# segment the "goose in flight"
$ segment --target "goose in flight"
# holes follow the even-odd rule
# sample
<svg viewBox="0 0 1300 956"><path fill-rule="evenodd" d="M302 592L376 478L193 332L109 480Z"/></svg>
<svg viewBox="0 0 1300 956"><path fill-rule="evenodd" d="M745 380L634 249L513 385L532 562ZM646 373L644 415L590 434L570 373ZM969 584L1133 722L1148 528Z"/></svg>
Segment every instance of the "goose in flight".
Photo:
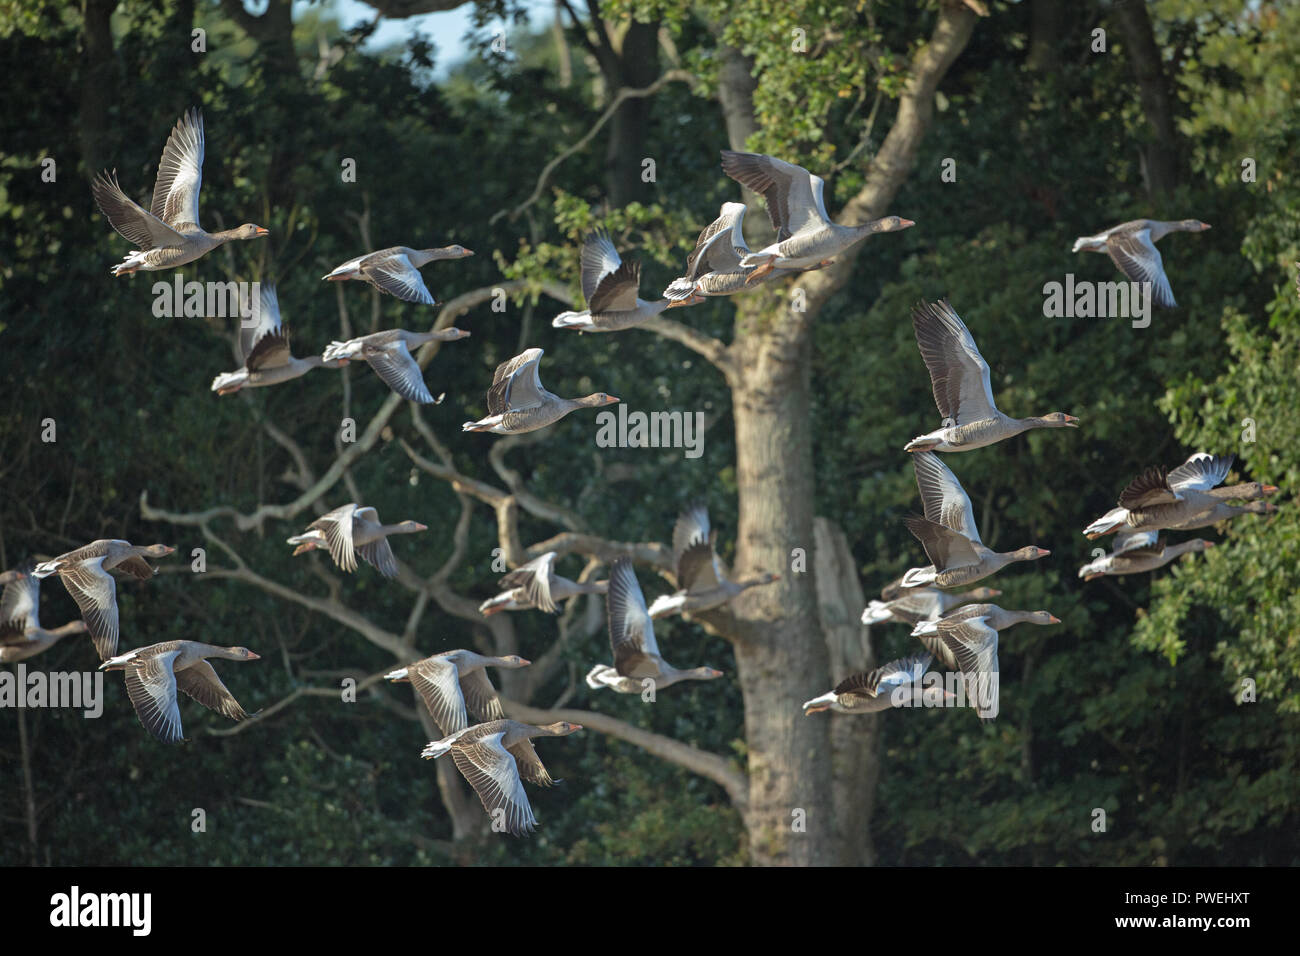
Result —
<svg viewBox="0 0 1300 956"><path fill-rule="evenodd" d="M552 550L528 562L501 578L497 585L502 591L495 597L483 602L478 609L485 617L504 611L535 609L554 614L559 612L558 604L573 597L586 594L606 594L609 581L577 582L556 574L554 569L557 553Z"/></svg>
<svg viewBox="0 0 1300 956"><path fill-rule="evenodd" d="M3 587L0 597L0 663L15 663L32 657L46 650L66 636L89 632L86 623L79 619L50 630L43 629L39 619L39 599L40 579L32 574L35 564L29 560L15 571L0 575Z"/></svg>
<svg viewBox="0 0 1300 956"><path fill-rule="evenodd" d="M999 710L998 632L1018 623L1032 623L1040 625L1059 624L1060 620L1046 611L1007 611L994 604L972 604L958 608L936 621L920 622L913 631L913 636L936 639L944 645L963 676L967 701L976 708L980 718L988 720L997 717Z"/></svg>
<svg viewBox="0 0 1300 956"><path fill-rule="evenodd" d="M36 565L32 573L35 578L44 578L56 573L78 606L102 661L111 657L117 652L119 636L119 610L117 602L115 581L109 571L115 569L141 580L149 580L156 573L145 557L159 558L174 552L175 548L161 544L139 547L121 539L98 539L83 547Z"/></svg>
<svg viewBox="0 0 1300 956"><path fill-rule="evenodd" d="M191 109L178 122L171 134L161 157L150 209L146 210L122 192L115 172L100 172L91 186L98 207L116 231L137 247L111 271L115 277L140 271L158 271L189 263L229 241L269 236L268 229L249 223L216 233L208 233L199 226L198 204L205 147L203 120L199 109Z"/></svg>
<svg viewBox="0 0 1300 956"><path fill-rule="evenodd" d="M844 226L831 221L824 204L824 180L801 167L766 155L728 151L722 151L722 168L728 176L764 198L771 223L777 234L776 241L758 252L743 256L741 266L754 268L745 281L752 284L778 268L801 271L826 266L836 256L871 234L898 231L913 226L914 222L894 216L874 220L858 226Z"/></svg>
<svg viewBox="0 0 1300 956"><path fill-rule="evenodd" d="M933 396L945 426L915 438L904 447L906 451L959 452L987 446L1034 428L1077 427L1078 418L1061 412L1053 412L1045 416L1017 419L1006 415L996 407L991 389L989 366L980 353L969 330L945 299L935 303L919 303L912 312L915 336L931 379Z"/></svg>
<svg viewBox="0 0 1300 956"><path fill-rule="evenodd" d="M611 239L604 230L596 230L585 237L581 253L581 285L587 309L580 311L564 311L553 319L553 327L589 332L612 332L634 327L675 305L689 305L701 298L671 302L666 298L651 302L639 299L640 263L635 260L624 262L620 257Z"/></svg>
<svg viewBox="0 0 1300 956"><path fill-rule="evenodd" d="M223 395L234 393L246 387L258 387L274 385L297 378L318 367L337 368L347 363L343 361L326 361L322 356L293 357L290 350L289 331L282 323L275 283L261 283L256 323L240 326L239 345L243 366L236 371L217 375L213 380L211 390Z"/></svg>
<svg viewBox="0 0 1300 956"><path fill-rule="evenodd" d="M532 348L499 365L494 374L493 383L487 394L488 416L480 420L463 424L463 431L491 432L497 434L517 434L541 429L559 420L578 408L595 407L616 403L619 399L602 392L575 399L561 398L546 390L540 382L539 365L544 350Z"/></svg>
<svg viewBox="0 0 1300 956"><path fill-rule="evenodd" d="M537 825L523 784L523 780L546 788L557 782L550 777L531 743L531 738L567 736L583 729L581 725L563 721L537 726L507 719L501 719L475 725L428 744L422 752L424 759L434 759L450 752L457 767L476 792L492 821L493 830L519 836L531 832Z"/></svg>
<svg viewBox="0 0 1300 956"><path fill-rule="evenodd" d="M403 301L432 306L439 304L427 288L419 271L421 267L432 261L464 258L475 254L459 244L446 247L417 250L400 246L388 248L357 257L344 263L321 278L326 281L362 280L382 293L390 294Z"/></svg>
<svg viewBox="0 0 1300 956"><path fill-rule="evenodd" d="M1106 253L1125 276L1133 282L1150 282L1153 303L1164 308L1175 308L1176 304L1161 256L1154 243L1172 231L1198 232L1210 229L1210 225L1194 219L1171 222L1143 219L1122 223L1096 235L1077 238L1071 252L1085 251Z"/></svg>
<svg viewBox="0 0 1300 956"><path fill-rule="evenodd" d="M676 580L680 589L670 595L661 595L650 605L649 614L654 619L681 613L698 613L726 604L747 589L767 584L779 579L779 574L764 572L735 581L730 580L714 548L715 532L711 531L706 505L696 502L679 514L673 530L673 546Z"/></svg>
<svg viewBox="0 0 1300 956"><path fill-rule="evenodd" d="M871 600L861 616L861 622L869 626L889 622L906 624L913 626L921 621L937 619L956 606L973 601L985 601L1001 595L1002 591L984 586L961 594L953 594L931 587L919 587L911 589L897 589L897 593L890 597L885 596L890 589L885 589L880 600Z"/></svg>
<svg viewBox="0 0 1300 956"><path fill-rule="evenodd" d="M686 274L674 280L662 293L674 306L691 304L701 297L726 296L794 272L788 269L773 269L750 285L747 281L755 266L741 266L742 260L753 252L744 240L742 229L746 208L743 203L729 202L721 206L719 217L699 234L695 248L688 258Z"/></svg>
<svg viewBox="0 0 1300 956"><path fill-rule="evenodd" d="M124 671L128 695L142 725L156 738L165 743L178 743L184 740L177 696L179 690L206 707L238 722L250 717L231 694L207 660L211 658L245 661L257 660L260 656L244 647L223 647L187 640L174 640L131 650L122 655L109 658L100 665L99 671Z"/></svg>
<svg viewBox="0 0 1300 956"><path fill-rule="evenodd" d="M711 680L722 676L722 672L708 667L680 670L667 663L661 656L654 633L652 620L629 558L618 558L611 569L607 610L609 635L615 666L597 665L586 676L587 685L594 689L608 687L620 693L639 694L645 689L644 681L650 680L655 689L661 689L684 680Z"/></svg>
<svg viewBox="0 0 1300 956"><path fill-rule="evenodd" d="M805 716L828 710L838 713L860 714L878 712L898 707L919 706L937 706L956 695L939 687L924 688L921 683L933 657L928 654L920 654L893 661L872 671L854 674L841 681L832 691L805 702L803 708Z"/></svg>
<svg viewBox="0 0 1300 956"><path fill-rule="evenodd" d="M1116 576L1154 571L1185 554L1199 552L1214 547L1214 543L1203 539L1193 539L1169 546L1157 531L1146 531L1119 537L1112 552L1085 565L1079 569L1078 576L1086 581L1107 575Z"/></svg>
<svg viewBox="0 0 1300 956"><path fill-rule="evenodd" d="M388 387L402 397L418 404L437 403L425 384L422 372L411 351L431 341L455 341L470 336L470 332L452 327L421 333L398 329L377 332L342 342L334 341L323 351L323 362L345 365L354 360L364 360Z"/></svg>
<svg viewBox="0 0 1300 956"><path fill-rule="evenodd" d="M1142 531L1167 529L1177 525L1184 526L1214 509L1223 499L1233 497L1234 486L1221 489L1217 488L1226 477L1235 459L1234 455L1218 456L1198 451L1176 468L1168 470L1163 466L1149 468L1132 480L1119 497L1118 506L1090 524L1084 532L1091 540L1122 529ZM1265 487L1276 490L1273 486L1259 486L1262 491Z"/></svg>
<svg viewBox="0 0 1300 956"><path fill-rule="evenodd" d="M993 574L1009 563L1039 559L1051 553L1047 550L1030 545L1007 553L994 552L983 544L976 526L969 498L953 474L934 452L924 451L912 456L916 478L923 504L924 517L915 515L905 518L905 525L921 542L932 564L927 567L910 569L901 580L904 588L929 585L945 588L963 586Z"/></svg>
<svg viewBox="0 0 1300 956"><path fill-rule="evenodd" d="M397 562L387 539L389 535L415 533L427 530L426 525L410 520L391 525L380 524L376 508L349 503L325 514L310 524L305 533L288 538L287 543L297 545L294 555L317 549L327 550L336 565L343 571L351 573L357 569L357 554L384 576L390 578L398 574Z"/></svg>
<svg viewBox="0 0 1300 956"><path fill-rule="evenodd" d="M385 678L390 681L411 683L445 737L469 727L467 712L472 713L478 722L503 719L505 715L498 695L484 669L489 666L513 669L528 666L531 662L517 655L497 657L481 655L463 648L437 654L386 674Z"/></svg>

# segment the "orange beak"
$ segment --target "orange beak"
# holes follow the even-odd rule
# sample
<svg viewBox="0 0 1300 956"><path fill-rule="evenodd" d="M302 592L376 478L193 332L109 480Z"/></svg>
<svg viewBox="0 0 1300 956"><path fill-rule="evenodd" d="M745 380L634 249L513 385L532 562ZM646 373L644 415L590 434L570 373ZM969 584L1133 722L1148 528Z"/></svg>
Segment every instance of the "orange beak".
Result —
<svg viewBox="0 0 1300 956"><path fill-rule="evenodd" d="M260 659L260 655L257 654L250 651L249 655L247 659L250 660L255 660Z"/></svg>
<svg viewBox="0 0 1300 956"><path fill-rule="evenodd" d="M269 230L265 228L261 227L256 227L255 236L260 237L269 236L270 234Z"/></svg>

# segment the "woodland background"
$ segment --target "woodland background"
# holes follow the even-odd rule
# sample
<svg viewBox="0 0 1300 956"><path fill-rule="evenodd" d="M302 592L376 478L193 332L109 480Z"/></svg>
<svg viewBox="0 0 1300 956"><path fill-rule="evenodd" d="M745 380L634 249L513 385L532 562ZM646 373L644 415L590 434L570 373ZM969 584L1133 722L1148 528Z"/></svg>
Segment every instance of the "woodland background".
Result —
<svg viewBox="0 0 1300 956"><path fill-rule="evenodd" d="M371 54L328 6L231 0L38 2L0 10L5 109L0 110L0 567L109 536L178 546L154 583L121 585L123 648L180 637L253 647L263 660L218 669L256 721L236 726L185 701L188 746L167 750L143 732L113 674L99 721L68 711L0 712L0 863L11 864L1297 864L1300 856L1300 521L1291 494L1300 484L1300 308L1293 264L1300 256L1300 3L1228 0L957 2L770 0L575 0L527 18L507 0L479 1L471 55L435 84L433 64L464 57L421 39ZM923 556L899 519L918 505L906 440L938 423L908 315L912 303L948 295L990 361L1000 406L1016 416L1062 410L1083 418L1079 431L1037 433L947 460L971 495L990 545L1050 547L1052 557L997 577L1003 607L1052 610L1064 625L1003 634L1001 717L986 727L965 710L804 719L798 707L856 667L915 651L904 627L857 627L864 600ZM272 237L223 249L182 270L188 280L274 279L298 355L318 350L346 329L455 323L474 335L437 353L426 375L440 406L399 405L366 369L315 373L287 385L218 400L208 382L234 366L229 322L153 317L150 276L109 277L127 247L93 207L88 177L113 166L133 198L148 196L166 134L187 106L202 106L208 134L201 209L207 229L258 222ZM805 280L808 311L791 313L787 284L670 313L657 330L579 337L548 325L576 290L577 241L597 221L644 264L645 297L678 275L698 231L740 190L719 171L719 148L772 152L827 176L831 215L848 223L891 212L919 223ZM608 656L603 600L584 600L559 620L533 611L482 622L473 608L494 592L493 548L511 556L562 533L562 573L595 575L614 553L635 552L648 597L667 589L664 547L679 507L704 496L735 571L782 570L783 580L696 624L673 618L658 630L670 661L723 668L726 680L670 688L654 703L587 690L581 675ZM458 776L417 757L430 732L408 690L373 679L397 663L456 646L518 651L538 663L493 678L525 718L557 706L590 729L538 749L560 787L529 792L542 829L523 841L483 833L484 813ZM1220 546L1150 577L1079 581L1093 546L1080 532L1145 465L1178 463L1194 450L1237 454L1237 475L1280 485L1277 513L1204 533ZM533 344L546 348L543 379L559 395L607 390L635 409L705 410L710 426L702 459L673 450L596 449L592 416L579 412L527 442L466 435L496 363ZM1214 229L1160 244L1180 307L1136 331L1124 320L1042 318L1044 282L1118 277L1106 257L1069 254L1074 237L1146 216L1203 219ZM284 540L326 508L356 499L432 529L394 542L404 576L342 575L317 556L292 560ZM457 315L320 283L323 272L370 247L455 243L479 255L424 270L428 285ZM96 665L88 640L71 638L27 665L76 671ZM373 0L372 11L390 18L462 5L458 0ZM62 587L46 581L42 615L50 626L77 613ZM336 436L343 415L354 415L364 448L346 452ZM490 21L510 18L506 53L492 51ZM806 575L788 573L791 547L816 555ZM343 677L362 680L356 704L338 700ZM209 572L188 572L191 548L206 548ZM1242 677L1256 681L1258 702L1237 702ZM747 232L765 236L765 215L752 205ZM504 314L489 308L495 286L512 294ZM791 809L808 810L808 831L790 832ZM207 833L190 832L193 808L207 810ZM357 183L340 181L343 159L357 160ZM58 442L39 439L45 417L57 420ZM41 181L43 158L57 160L57 182ZM1090 830L1096 807L1107 810L1108 832ZM191 52L193 28L206 30L206 53Z"/></svg>

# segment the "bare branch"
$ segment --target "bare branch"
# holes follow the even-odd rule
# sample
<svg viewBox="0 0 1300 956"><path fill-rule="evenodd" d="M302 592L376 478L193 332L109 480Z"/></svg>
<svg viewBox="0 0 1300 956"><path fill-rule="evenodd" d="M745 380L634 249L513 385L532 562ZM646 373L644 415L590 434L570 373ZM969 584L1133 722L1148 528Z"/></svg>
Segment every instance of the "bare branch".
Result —
<svg viewBox="0 0 1300 956"><path fill-rule="evenodd" d="M685 82L694 87L698 81L694 75L684 70L668 70L647 87L636 89L623 88L618 91L594 125L577 141L547 163L540 174L533 191L525 201L511 210L500 210L489 219L489 225L493 225L502 217L507 215L512 222L521 213L540 199L552 173L565 159L585 148L625 100L653 95L670 82Z"/></svg>
<svg viewBox="0 0 1300 956"><path fill-rule="evenodd" d="M652 318L636 326L681 344L707 359L724 377L730 385L733 381L735 370L734 362L729 347L719 340L698 331L682 323L659 315Z"/></svg>

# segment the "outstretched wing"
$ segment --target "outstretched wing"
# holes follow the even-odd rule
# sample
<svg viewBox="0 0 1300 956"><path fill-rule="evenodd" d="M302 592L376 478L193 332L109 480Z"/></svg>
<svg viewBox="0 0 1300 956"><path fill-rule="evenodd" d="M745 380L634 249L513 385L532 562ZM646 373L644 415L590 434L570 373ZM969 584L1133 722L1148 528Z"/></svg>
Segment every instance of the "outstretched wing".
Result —
<svg viewBox="0 0 1300 956"><path fill-rule="evenodd" d="M167 224L179 228L199 225L198 201L202 176L201 170L205 151L205 137L202 117L198 108L192 108L180 119L170 135L161 157L151 204L150 213Z"/></svg>

